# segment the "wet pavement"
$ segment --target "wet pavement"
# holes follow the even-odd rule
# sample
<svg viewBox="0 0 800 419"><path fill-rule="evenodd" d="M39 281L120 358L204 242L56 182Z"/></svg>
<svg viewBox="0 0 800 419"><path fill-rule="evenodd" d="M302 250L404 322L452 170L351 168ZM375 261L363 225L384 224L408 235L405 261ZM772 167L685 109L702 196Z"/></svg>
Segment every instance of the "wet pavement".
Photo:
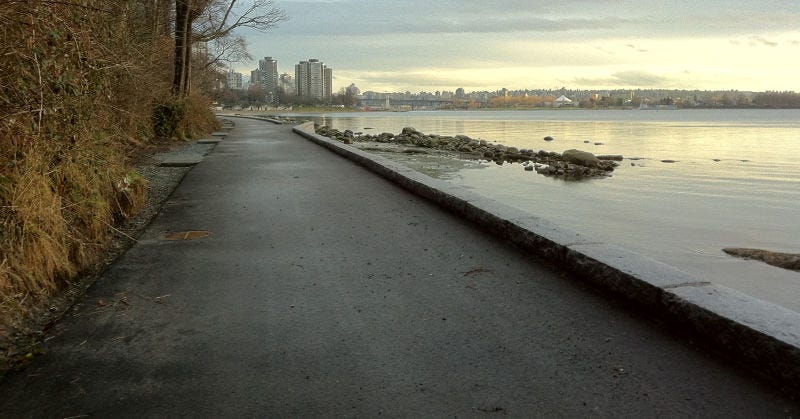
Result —
<svg viewBox="0 0 800 419"><path fill-rule="evenodd" d="M585 284L356 165L292 133L291 127L235 118L237 126L184 179L138 242L97 281L82 302L51 330L40 356L26 369L0 382L0 417L65 417L87 415L103 417L277 417L347 417L624 416L783 417L800 415L797 401L693 344L681 335L590 289Z"/></svg>

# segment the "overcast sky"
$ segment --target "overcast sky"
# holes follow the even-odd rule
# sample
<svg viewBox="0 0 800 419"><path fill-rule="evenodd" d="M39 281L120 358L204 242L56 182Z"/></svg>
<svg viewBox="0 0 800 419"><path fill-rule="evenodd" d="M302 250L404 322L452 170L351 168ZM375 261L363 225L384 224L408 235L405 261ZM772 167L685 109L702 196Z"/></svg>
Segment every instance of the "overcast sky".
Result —
<svg viewBox="0 0 800 419"><path fill-rule="evenodd" d="M233 65L248 76L260 57L271 56L278 60L279 71L293 74L296 62L316 57L333 69L335 91L354 82L361 90L392 91L482 90L567 87L578 89L645 88L769 90L800 90L800 0L362 0L275 0L275 5L285 10L291 19L267 33L246 32L253 61Z"/></svg>

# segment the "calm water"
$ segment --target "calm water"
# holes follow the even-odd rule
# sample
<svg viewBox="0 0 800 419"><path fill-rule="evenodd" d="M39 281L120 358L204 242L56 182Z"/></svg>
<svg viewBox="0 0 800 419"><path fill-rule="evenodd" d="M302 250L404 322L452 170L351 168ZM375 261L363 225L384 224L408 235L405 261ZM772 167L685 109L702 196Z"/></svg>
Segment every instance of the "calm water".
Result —
<svg viewBox="0 0 800 419"><path fill-rule="evenodd" d="M454 170L452 165L435 166L401 156L403 163L432 175L443 178L595 238L620 245L676 267L701 279L719 283L800 312L800 273L729 257L720 250L725 247L752 247L800 254L800 110L561 111L352 113L318 115L315 119L334 128L373 133L388 132L398 133L404 126L412 126L423 132L447 135L463 134L516 147L557 151L576 148L599 154L623 154L626 158L611 178L566 183L523 170L520 165L472 164ZM546 135L556 138L553 142L543 142ZM678 163L663 163L667 158Z"/></svg>

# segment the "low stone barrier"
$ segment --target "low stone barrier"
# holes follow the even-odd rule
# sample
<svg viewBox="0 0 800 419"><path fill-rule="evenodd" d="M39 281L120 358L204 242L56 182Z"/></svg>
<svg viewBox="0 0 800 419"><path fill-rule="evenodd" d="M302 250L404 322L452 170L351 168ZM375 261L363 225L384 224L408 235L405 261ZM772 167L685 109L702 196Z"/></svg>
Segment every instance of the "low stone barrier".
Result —
<svg viewBox="0 0 800 419"><path fill-rule="evenodd" d="M295 132L310 140L371 170L408 190L428 199L537 255L561 267L601 289L619 296L704 341L717 351L766 379L794 390L800 389L800 313L763 301L729 288L694 278L673 267L617 246L590 239L520 210L482 196L459 186L435 179L382 157L371 154L314 133L313 123L309 122L294 127Z"/></svg>

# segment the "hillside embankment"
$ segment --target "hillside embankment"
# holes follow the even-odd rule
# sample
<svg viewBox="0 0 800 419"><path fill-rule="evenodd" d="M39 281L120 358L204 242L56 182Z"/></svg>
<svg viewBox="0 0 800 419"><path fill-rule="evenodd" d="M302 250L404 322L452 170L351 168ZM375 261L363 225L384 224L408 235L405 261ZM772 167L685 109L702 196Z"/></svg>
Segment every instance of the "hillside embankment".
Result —
<svg viewBox="0 0 800 419"><path fill-rule="evenodd" d="M0 359L18 359L20 343L32 343L31 326L54 306L50 302L73 292L85 276L101 268L121 224L138 214L147 204L147 179L135 166L147 154L178 139L189 138L214 129L217 123L205 98L198 96L176 99L171 92L173 46L155 16L147 15L147 10L135 8L132 2L53 2L34 1L0 3L0 19L3 23L0 45L0 229ZM0 362L0 371L9 364Z"/></svg>

